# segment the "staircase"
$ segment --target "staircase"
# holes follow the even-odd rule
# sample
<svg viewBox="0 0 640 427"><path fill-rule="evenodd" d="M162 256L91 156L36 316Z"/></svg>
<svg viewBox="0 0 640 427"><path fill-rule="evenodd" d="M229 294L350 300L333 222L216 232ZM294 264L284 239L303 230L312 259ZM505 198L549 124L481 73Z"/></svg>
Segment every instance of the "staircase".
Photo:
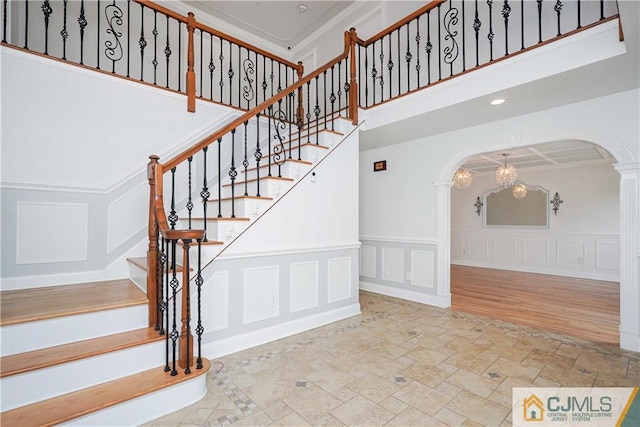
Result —
<svg viewBox="0 0 640 427"><path fill-rule="evenodd" d="M2 392L1 424L9 426L35 426L64 424L75 425L126 425L142 423L179 409L202 398L206 391L206 374L211 364L205 357L202 369L194 369L192 374L171 376L165 369L165 337L148 325L149 302L145 292L147 281L147 261L145 257L128 258L131 278L127 279L1 292L0 296L2 305L0 324L3 343L0 365L0 385ZM235 198L235 218L231 218L231 182L224 182L221 195L208 203L222 206L223 218L206 218L209 241L203 245L202 263L209 264L245 232L275 204L307 177L313 177L315 167L337 147L354 128L348 120L337 118L335 131L322 129L310 132L313 138L318 131L318 143L303 141L300 150L301 160L291 158L280 167L280 176L268 176L266 165L260 167L260 196L242 196ZM249 188L258 186L258 169L247 169L246 181ZM298 140L285 143L286 151L297 150ZM192 226L204 226L205 219L193 217ZM244 176L232 185L244 190L245 180ZM179 216L180 223L185 223L187 215L184 210ZM176 272L183 272L179 265Z"/></svg>

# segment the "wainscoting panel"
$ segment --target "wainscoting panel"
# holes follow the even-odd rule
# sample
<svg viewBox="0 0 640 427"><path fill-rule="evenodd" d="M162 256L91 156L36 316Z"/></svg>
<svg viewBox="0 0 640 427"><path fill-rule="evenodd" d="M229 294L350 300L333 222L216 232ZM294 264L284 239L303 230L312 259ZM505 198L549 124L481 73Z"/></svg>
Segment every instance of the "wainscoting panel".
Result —
<svg viewBox="0 0 640 427"><path fill-rule="evenodd" d="M528 239L524 238L523 241L523 261L528 264L547 264L549 259L549 245L547 240L537 239Z"/></svg>
<svg viewBox="0 0 640 427"><path fill-rule="evenodd" d="M277 317L279 313L279 265L270 266L244 269L243 320L245 324L267 319Z"/></svg>
<svg viewBox="0 0 640 427"><path fill-rule="evenodd" d="M202 307L207 307L202 312L202 321L205 331L210 332L218 331L228 328L229 320L229 271L218 271L206 282L202 285ZM197 293L192 291L191 300L193 314L197 309Z"/></svg>
<svg viewBox="0 0 640 427"><path fill-rule="evenodd" d="M521 230L492 228L484 230L456 230L451 232L451 241L460 242L461 248L455 249L452 242L451 262L454 264L530 272L619 282L620 256L619 235L606 234L557 233L547 230Z"/></svg>
<svg viewBox="0 0 640 427"><path fill-rule="evenodd" d="M557 258L557 264L561 266L580 267L584 265L585 253L585 243L580 241L560 240L557 243L557 250L556 254Z"/></svg>
<svg viewBox="0 0 640 427"><path fill-rule="evenodd" d="M117 199L108 204L108 223L107 246L107 253L111 253L133 236L147 227L148 213L149 205L148 207L149 188L148 183L144 182Z"/></svg>
<svg viewBox="0 0 640 427"><path fill-rule="evenodd" d="M404 250L397 248L382 247L382 260L381 264L382 270L382 279L385 280L398 283L404 283Z"/></svg>
<svg viewBox="0 0 640 427"><path fill-rule="evenodd" d="M430 251L416 250L411 250L411 264L412 268L411 273L411 281L412 285L433 289L435 284L434 253Z"/></svg>
<svg viewBox="0 0 640 427"><path fill-rule="evenodd" d="M616 271L620 269L620 249L619 244L596 242L595 249L595 264L596 268L601 270Z"/></svg>
<svg viewBox="0 0 640 427"><path fill-rule="evenodd" d="M496 238L494 241L495 254L495 258L500 261L511 261L515 260L516 252L516 243L515 239L509 238Z"/></svg>
<svg viewBox="0 0 640 427"><path fill-rule="evenodd" d="M340 258L333 258L328 260L328 302L331 303L344 300L351 298L351 258L347 257L342 257Z"/></svg>
<svg viewBox="0 0 640 427"><path fill-rule="evenodd" d="M294 263L290 265L290 312L296 312L311 308L318 306L319 296L318 297L319 273L319 266L317 261Z"/></svg>
<svg viewBox="0 0 640 427"><path fill-rule="evenodd" d="M376 247L363 244L360 249L360 275L371 278L376 278Z"/></svg>
<svg viewBox="0 0 640 427"><path fill-rule="evenodd" d="M79 203L23 202L17 202L16 258L16 264L30 264L83 261L87 260L88 234L88 205ZM51 224L57 224L53 228Z"/></svg>

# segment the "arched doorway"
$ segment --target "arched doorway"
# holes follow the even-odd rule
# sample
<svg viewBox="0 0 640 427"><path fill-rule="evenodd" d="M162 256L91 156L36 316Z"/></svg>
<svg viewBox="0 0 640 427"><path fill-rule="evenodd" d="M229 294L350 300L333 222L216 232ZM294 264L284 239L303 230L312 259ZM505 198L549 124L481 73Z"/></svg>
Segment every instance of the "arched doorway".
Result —
<svg viewBox="0 0 640 427"><path fill-rule="evenodd" d="M638 225L639 206L639 174L640 168L633 156L622 143L605 135L574 132L555 132L524 135L512 139L512 142L517 140L519 147L564 140L578 140L592 143L605 149L615 158L615 168L620 175L619 199L620 217L620 347L635 351L640 351L639 325L640 317L638 310L640 304L638 290L638 276L639 264L638 255L640 236ZM442 295L450 295L450 277L449 272L451 264L450 256L451 250L451 178L460 165L469 159L481 153L513 148L516 144L509 146L477 146L458 153L445 164L440 175L440 181L436 184L438 196L438 292Z"/></svg>

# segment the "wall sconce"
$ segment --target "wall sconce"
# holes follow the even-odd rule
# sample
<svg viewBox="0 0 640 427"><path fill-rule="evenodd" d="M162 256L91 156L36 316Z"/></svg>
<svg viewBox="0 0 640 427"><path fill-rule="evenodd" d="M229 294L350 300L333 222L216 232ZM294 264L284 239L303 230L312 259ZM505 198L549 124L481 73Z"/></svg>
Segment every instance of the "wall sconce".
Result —
<svg viewBox="0 0 640 427"><path fill-rule="evenodd" d="M557 211L559 210L559 205L563 203L563 200L560 199L559 194L560 193L556 192L553 198L550 202L553 206L553 210L555 215L557 215Z"/></svg>
<svg viewBox="0 0 640 427"><path fill-rule="evenodd" d="M480 216L481 214L483 204L479 196L477 199L474 205L475 206L477 215Z"/></svg>

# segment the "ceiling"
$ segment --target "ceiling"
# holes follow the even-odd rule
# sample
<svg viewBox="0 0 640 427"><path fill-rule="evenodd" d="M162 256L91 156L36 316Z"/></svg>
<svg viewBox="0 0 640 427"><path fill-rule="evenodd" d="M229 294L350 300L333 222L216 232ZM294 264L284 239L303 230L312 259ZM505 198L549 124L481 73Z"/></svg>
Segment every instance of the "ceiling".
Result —
<svg viewBox="0 0 640 427"><path fill-rule="evenodd" d="M265 40L286 49L293 47L334 18L340 15L353 1L342 0L334 1L308 1L304 0L292 1L246 1L242 0L228 1L218 1L186 0L185 3L194 8L221 19L241 29L256 35Z"/></svg>
<svg viewBox="0 0 640 427"><path fill-rule="evenodd" d="M508 164L514 165L517 169L555 166L560 167L578 163L590 164L600 162L611 162L615 160L609 152L602 148L588 142L573 140L566 140L537 144L533 147L522 147L482 154L467 161L462 167L476 173L495 172L496 167L504 163L504 154L508 154L507 159Z"/></svg>

